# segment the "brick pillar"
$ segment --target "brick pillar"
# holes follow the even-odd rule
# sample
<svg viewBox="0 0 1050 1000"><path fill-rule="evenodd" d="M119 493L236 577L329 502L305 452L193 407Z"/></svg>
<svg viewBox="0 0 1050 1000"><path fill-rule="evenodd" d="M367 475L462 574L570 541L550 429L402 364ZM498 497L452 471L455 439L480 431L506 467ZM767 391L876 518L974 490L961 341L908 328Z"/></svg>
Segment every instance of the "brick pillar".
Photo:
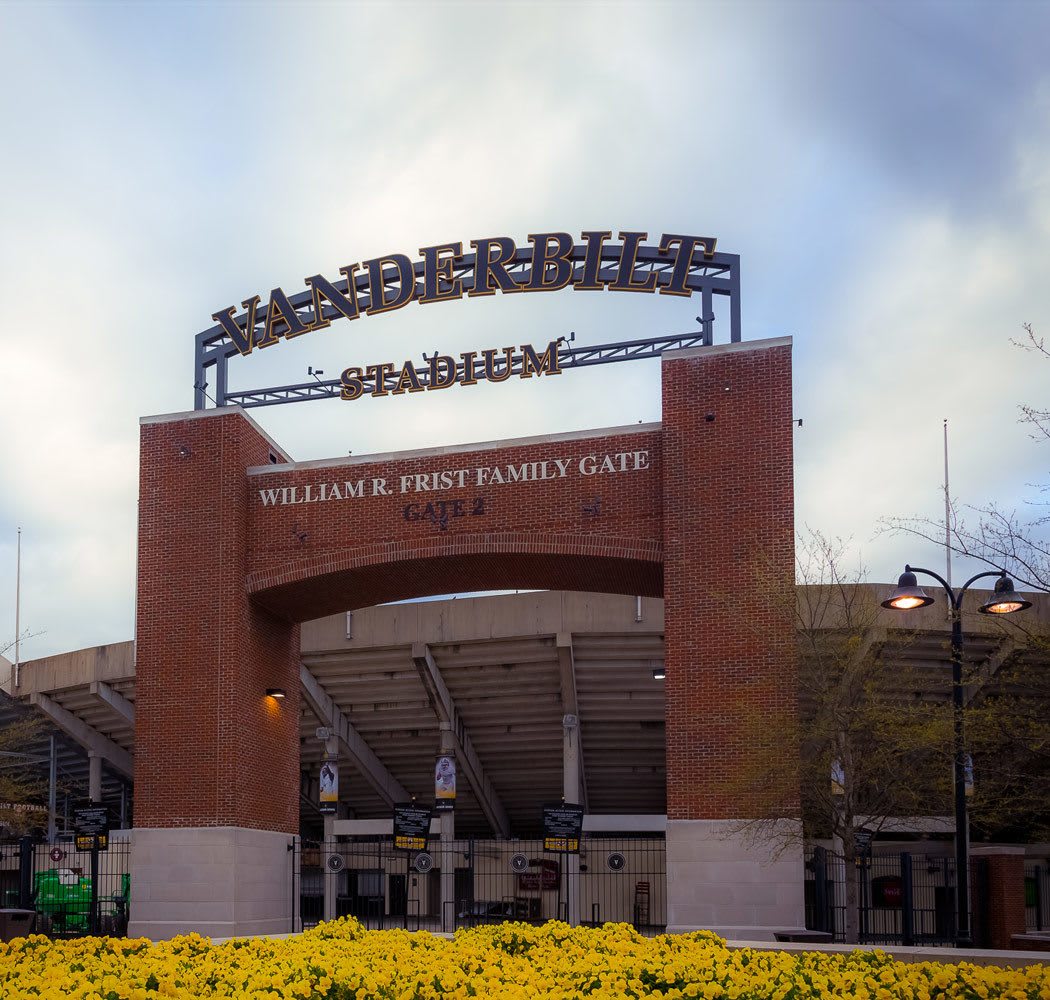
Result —
<svg viewBox="0 0 1050 1000"><path fill-rule="evenodd" d="M979 899L976 891L971 894L971 909L975 914L979 911L984 917L980 942L990 949L1009 950L1013 947L1012 936L1026 933L1024 878L1024 848L1017 846L972 847L970 854L974 862L983 860L986 865L986 878L975 889L984 893L984 899Z"/></svg>
<svg viewBox="0 0 1050 1000"><path fill-rule="evenodd" d="M132 933L161 938L190 929L213 935L291 930L287 843L298 830L299 732L299 627L252 606L246 592L248 466L267 464L278 450L242 411L232 408L143 419L141 429L136 648L135 830L132 869ZM265 695L272 687L286 692L283 701Z"/></svg>
<svg viewBox="0 0 1050 1000"><path fill-rule="evenodd" d="M668 929L711 928L740 939L770 939L775 928L798 928L804 924L802 846L774 856L799 828L798 819L784 820L787 830L778 841L751 842L739 834L740 821L762 814L762 805L746 792L740 776L765 717L774 736L781 718L795 716L797 696L797 654L793 620L775 594L794 585L791 347L789 338L671 352L663 356L663 386L667 804L668 814ZM787 816L799 816L796 790L785 804Z"/></svg>

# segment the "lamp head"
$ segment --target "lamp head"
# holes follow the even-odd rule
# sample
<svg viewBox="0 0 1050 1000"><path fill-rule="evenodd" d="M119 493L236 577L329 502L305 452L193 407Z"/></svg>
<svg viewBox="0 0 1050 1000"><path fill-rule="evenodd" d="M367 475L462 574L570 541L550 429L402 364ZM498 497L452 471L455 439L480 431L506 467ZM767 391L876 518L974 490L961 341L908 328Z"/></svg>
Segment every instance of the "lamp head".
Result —
<svg viewBox="0 0 1050 1000"><path fill-rule="evenodd" d="M897 587L881 606L888 609L908 611L934 604L934 599L928 595L918 586L917 579L914 573L907 571L899 576Z"/></svg>
<svg viewBox="0 0 1050 1000"><path fill-rule="evenodd" d="M1025 599L1015 591L1013 581L1004 574L996 581L992 598L983 604L978 610L981 614L1007 614L1026 609L1032 606L1031 602Z"/></svg>

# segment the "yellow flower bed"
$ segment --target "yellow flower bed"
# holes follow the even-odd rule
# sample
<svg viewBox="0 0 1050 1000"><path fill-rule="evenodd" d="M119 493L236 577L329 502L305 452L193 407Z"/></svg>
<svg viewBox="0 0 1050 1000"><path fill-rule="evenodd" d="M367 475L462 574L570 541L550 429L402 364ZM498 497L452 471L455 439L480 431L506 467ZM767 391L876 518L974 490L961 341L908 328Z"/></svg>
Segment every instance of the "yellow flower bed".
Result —
<svg viewBox="0 0 1050 1000"><path fill-rule="evenodd" d="M156 944L141 940L87 938L55 943L39 935L0 945L0 997L82 998L86 1000L141 1000L221 997L310 1000L418 1000L477 997L495 1000L650 997L744 1000L800 1000L811 997L849 997L858 1000L938 1000L945 998L1035 1000L1050 999L1050 967L1042 965L1020 970L936 963L903 964L880 953L855 952L845 956L728 950L718 937L707 932L645 938L624 924L586 930L552 922L541 927L509 924L458 932L452 940L398 930L366 931L353 919L342 918L288 940L242 939L215 946L195 934Z"/></svg>

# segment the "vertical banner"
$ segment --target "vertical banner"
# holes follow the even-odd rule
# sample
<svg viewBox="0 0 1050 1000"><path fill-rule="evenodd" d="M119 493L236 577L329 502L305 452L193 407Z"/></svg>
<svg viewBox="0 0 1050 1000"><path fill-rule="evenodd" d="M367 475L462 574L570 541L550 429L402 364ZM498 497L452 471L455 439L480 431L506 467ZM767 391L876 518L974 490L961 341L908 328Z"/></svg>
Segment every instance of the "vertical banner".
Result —
<svg viewBox="0 0 1050 1000"><path fill-rule="evenodd" d="M439 812L454 810L456 795L456 759L450 755L442 755L437 758L435 766L435 810Z"/></svg>
<svg viewBox="0 0 1050 1000"><path fill-rule="evenodd" d="M339 785L338 766L337 762L330 760L323 760L321 767L319 786L319 809L322 814L333 814L337 813L339 794Z"/></svg>
<svg viewBox="0 0 1050 1000"><path fill-rule="evenodd" d="M831 794L834 796L844 796L845 775L843 766L839 760L836 759L831 762Z"/></svg>

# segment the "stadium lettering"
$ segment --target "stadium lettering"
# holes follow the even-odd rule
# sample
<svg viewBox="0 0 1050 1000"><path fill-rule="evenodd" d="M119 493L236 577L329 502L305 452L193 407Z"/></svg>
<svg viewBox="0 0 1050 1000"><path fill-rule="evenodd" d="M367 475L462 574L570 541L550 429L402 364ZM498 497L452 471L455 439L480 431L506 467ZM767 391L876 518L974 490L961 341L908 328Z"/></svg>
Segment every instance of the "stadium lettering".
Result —
<svg viewBox="0 0 1050 1000"><path fill-rule="evenodd" d="M259 293L241 301L242 315L231 305L211 316L241 355L330 326L333 319L351 319L398 310L412 302L424 304L505 293L556 291L565 288L659 293L687 297L694 293L689 281L691 272L715 256L716 237L664 233L656 245L645 245L647 232L621 231L615 244L610 231L582 231L579 244L566 232L535 233L526 237L531 247L518 247L510 236L487 237L468 241L473 252L465 253L461 241L419 248L420 260L415 262L403 253L392 253L340 267L335 282L318 273L304 279L306 290L290 297L281 287L272 289L264 308ZM410 375L404 391L414 391Z"/></svg>

